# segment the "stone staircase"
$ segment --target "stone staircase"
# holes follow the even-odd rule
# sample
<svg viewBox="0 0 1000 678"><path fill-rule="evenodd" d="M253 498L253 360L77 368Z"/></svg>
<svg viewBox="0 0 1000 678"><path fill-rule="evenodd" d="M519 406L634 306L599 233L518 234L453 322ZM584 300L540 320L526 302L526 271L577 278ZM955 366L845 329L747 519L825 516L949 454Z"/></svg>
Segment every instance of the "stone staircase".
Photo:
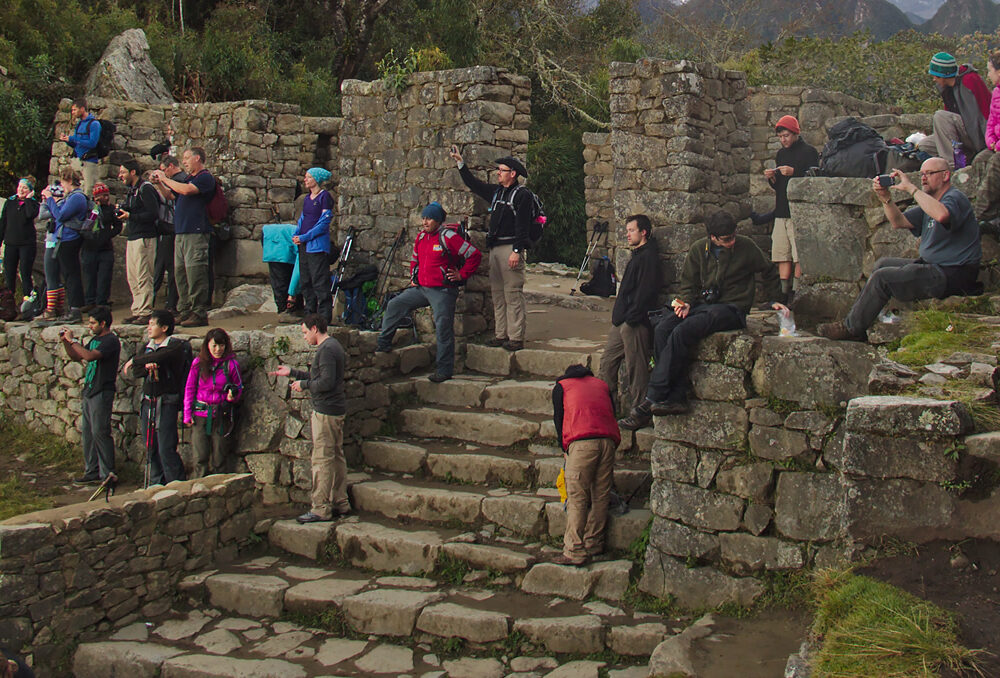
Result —
<svg viewBox="0 0 1000 678"><path fill-rule="evenodd" d="M163 619L122 629L106 641L79 646L73 669L78 678L109 676L109 666L148 666L148 674L172 678L219 676L420 675L449 676L597 676L599 668L618 678L646 675L645 663L656 645L686 624L630 608L634 565L623 553L643 532L651 515L647 508L651 431L623 435L614 481L621 496L634 495L629 512L610 516L607 556L581 569L545 562L560 552L565 516L554 482L563 462L551 418L551 391L555 377L574 361L597 368L600 346L585 344L575 349L532 348L514 354L498 349L469 345L465 373L436 385L420 376L390 384L395 409L381 436L364 441L361 452L365 469L350 475L350 491L356 514L334 523L300 525L293 520L262 521L258 531L267 533L269 554L218 570L193 574L180 584L185 598ZM601 654L601 661L581 660L580 656Z"/></svg>

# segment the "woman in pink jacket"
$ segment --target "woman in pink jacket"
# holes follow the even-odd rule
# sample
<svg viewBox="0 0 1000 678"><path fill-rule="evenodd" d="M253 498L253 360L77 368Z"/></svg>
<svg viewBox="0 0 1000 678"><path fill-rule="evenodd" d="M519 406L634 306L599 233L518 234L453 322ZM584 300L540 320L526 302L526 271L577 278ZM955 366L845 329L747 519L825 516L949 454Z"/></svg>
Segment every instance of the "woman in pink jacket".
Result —
<svg viewBox="0 0 1000 678"><path fill-rule="evenodd" d="M997 86L1000 81L1000 51L989 54L987 65L987 76L993 88L985 137L987 149L991 151L985 175L980 185L976 201L976 216L980 223L981 230L996 234L1000 228L1000 198L1000 150L1000 87Z"/></svg>
<svg viewBox="0 0 1000 678"><path fill-rule="evenodd" d="M208 331L203 341L199 355L194 358L187 379L184 396L183 419L185 425L192 428L192 443L196 458L196 468L192 477L203 477L209 473L219 473L224 471L232 439L233 421L233 405L241 396L243 388L238 363L234 355L230 338L224 330L215 328Z"/></svg>

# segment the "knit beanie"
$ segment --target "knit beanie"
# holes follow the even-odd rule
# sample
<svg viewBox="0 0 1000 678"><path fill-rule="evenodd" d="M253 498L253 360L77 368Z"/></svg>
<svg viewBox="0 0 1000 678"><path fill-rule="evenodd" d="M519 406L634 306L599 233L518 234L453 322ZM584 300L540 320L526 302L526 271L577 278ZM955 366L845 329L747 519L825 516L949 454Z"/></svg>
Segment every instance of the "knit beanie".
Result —
<svg viewBox="0 0 1000 678"><path fill-rule="evenodd" d="M938 52L931 59L928 72L931 76L946 78L955 77L958 71L958 65L956 59L950 54L946 52Z"/></svg>
<svg viewBox="0 0 1000 678"><path fill-rule="evenodd" d="M317 167L313 167L306 171L317 183L321 185L331 178L331 172L323 168Z"/></svg>
<svg viewBox="0 0 1000 678"><path fill-rule="evenodd" d="M710 216L706 221L706 231L709 236L728 236L734 234L736 230L736 223L732 216L727 212L723 211L718 211Z"/></svg>
<svg viewBox="0 0 1000 678"><path fill-rule="evenodd" d="M110 194L110 190L108 186L103 183L99 182L94 184L92 191L93 198L103 194Z"/></svg>
<svg viewBox="0 0 1000 678"><path fill-rule="evenodd" d="M800 134L800 126L798 121L794 116L786 115L781 117L775 125L775 129L779 130L782 128L786 129L794 134Z"/></svg>
<svg viewBox="0 0 1000 678"><path fill-rule="evenodd" d="M428 218L442 224L446 218L446 213L442 206L437 202L431 202L422 210L421 215L422 218Z"/></svg>

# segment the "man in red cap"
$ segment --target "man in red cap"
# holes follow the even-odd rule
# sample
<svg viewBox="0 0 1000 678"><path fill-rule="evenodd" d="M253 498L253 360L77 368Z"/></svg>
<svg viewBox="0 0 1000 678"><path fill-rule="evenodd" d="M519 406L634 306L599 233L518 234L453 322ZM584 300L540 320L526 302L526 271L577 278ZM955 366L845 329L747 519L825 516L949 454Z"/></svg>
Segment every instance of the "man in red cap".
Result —
<svg viewBox="0 0 1000 678"><path fill-rule="evenodd" d="M775 127L776 133L781 146L776 155L774 169L764 169L764 175L776 193L772 239L771 260L777 264L781 283L782 301L786 304L790 303L794 295L792 276L793 271L796 278L800 277L802 273L796 248L794 227L791 220L787 194L788 180L794 177L803 177L808 169L819 164L818 152L800 138L800 126L796 118L790 115L785 115L779 119Z"/></svg>

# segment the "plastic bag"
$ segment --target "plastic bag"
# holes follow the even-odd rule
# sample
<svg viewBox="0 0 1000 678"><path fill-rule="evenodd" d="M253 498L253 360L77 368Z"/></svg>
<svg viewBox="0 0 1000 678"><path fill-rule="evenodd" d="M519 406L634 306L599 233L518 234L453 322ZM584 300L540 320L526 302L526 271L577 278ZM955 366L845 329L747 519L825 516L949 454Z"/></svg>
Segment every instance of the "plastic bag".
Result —
<svg viewBox="0 0 1000 678"><path fill-rule="evenodd" d="M565 480L565 467L561 468L556 480L556 487L559 492L560 500L564 505L567 500L567 496Z"/></svg>
<svg viewBox="0 0 1000 678"><path fill-rule="evenodd" d="M779 336L784 336L793 337L798 336L793 314L790 310L778 310L779 325L780 327Z"/></svg>

